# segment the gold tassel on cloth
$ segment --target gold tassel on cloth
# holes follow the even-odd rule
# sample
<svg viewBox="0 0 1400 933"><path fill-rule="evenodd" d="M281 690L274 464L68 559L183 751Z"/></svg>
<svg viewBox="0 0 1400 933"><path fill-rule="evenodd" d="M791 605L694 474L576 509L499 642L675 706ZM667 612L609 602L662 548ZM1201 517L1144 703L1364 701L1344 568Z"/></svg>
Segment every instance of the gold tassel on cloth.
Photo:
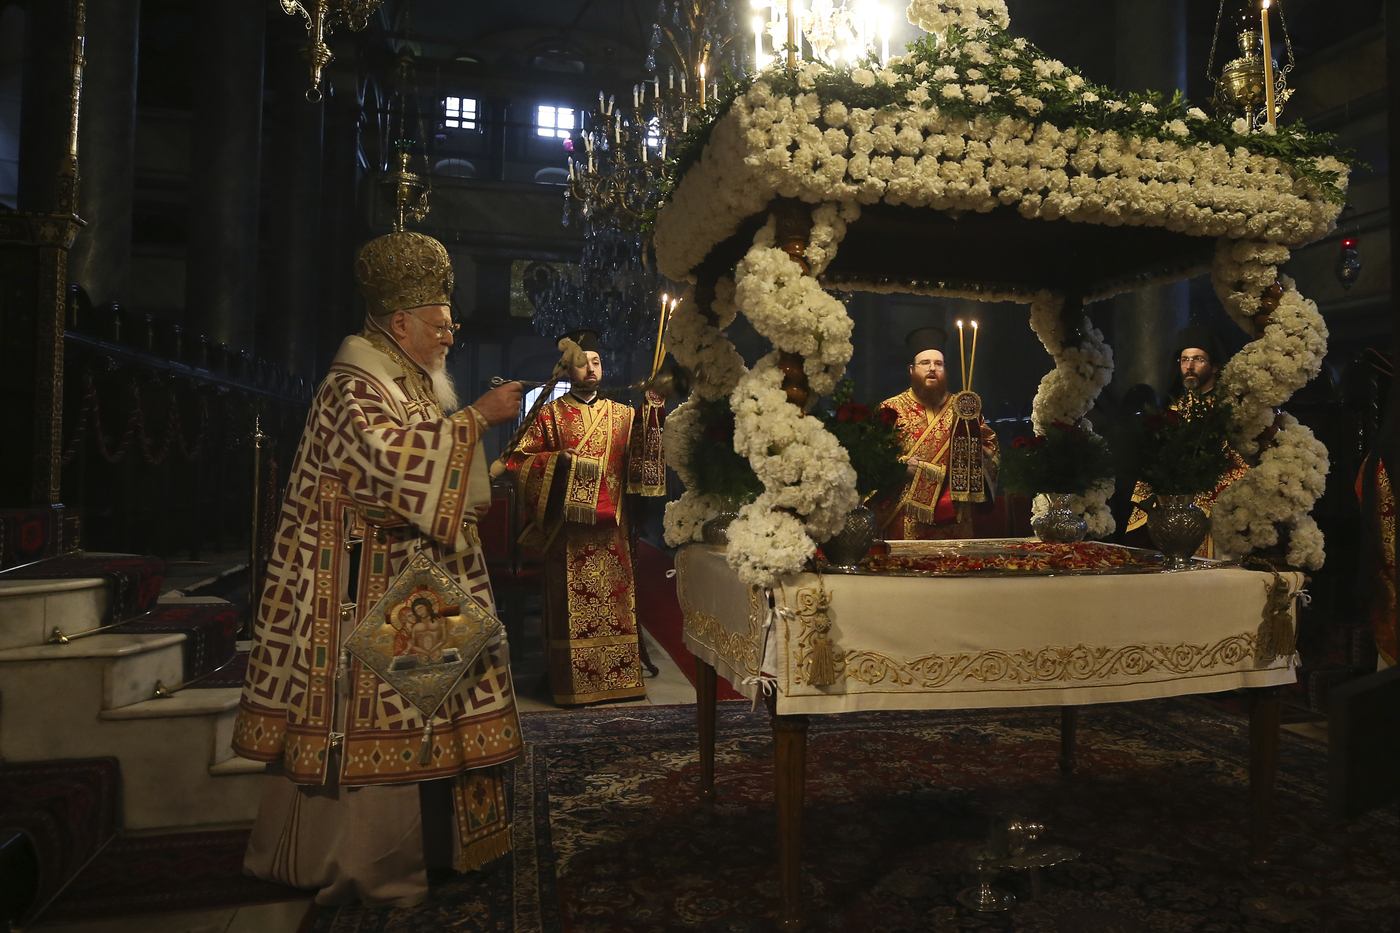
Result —
<svg viewBox="0 0 1400 933"><path fill-rule="evenodd" d="M455 777L453 785L454 809L458 831L459 853L453 863L457 872L474 870L511 851L512 845L503 777L503 766L497 765L465 772Z"/></svg>
<svg viewBox="0 0 1400 933"><path fill-rule="evenodd" d="M418 765L425 767L430 763L431 759L432 743L434 731L434 725L431 720L425 725L418 755Z"/></svg>
<svg viewBox="0 0 1400 933"><path fill-rule="evenodd" d="M602 458L581 456L575 453L571 457L563 510L565 520L589 524L595 523L602 484L606 481Z"/></svg>
<svg viewBox="0 0 1400 933"><path fill-rule="evenodd" d="M817 591L806 588L799 590L797 596L797 613L803 624L802 638L807 641L808 652L806 676L807 683L812 686L829 686L837 683L837 652L830 635L831 624L828 613L832 602L832 596L826 592L822 580Z"/></svg>

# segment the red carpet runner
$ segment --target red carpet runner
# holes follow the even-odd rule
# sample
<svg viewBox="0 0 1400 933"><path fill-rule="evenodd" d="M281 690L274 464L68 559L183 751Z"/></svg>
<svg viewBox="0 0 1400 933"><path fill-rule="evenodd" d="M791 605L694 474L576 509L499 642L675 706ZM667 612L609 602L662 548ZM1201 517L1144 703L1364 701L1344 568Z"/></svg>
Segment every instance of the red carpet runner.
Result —
<svg viewBox="0 0 1400 933"><path fill-rule="evenodd" d="M695 658L683 643L683 616L677 599L675 579L666 575L674 568L673 558L653 545L643 540L638 542L636 571L637 615L640 622L671 656L691 683L695 684ZM717 695L720 700L743 699L724 679L719 678Z"/></svg>

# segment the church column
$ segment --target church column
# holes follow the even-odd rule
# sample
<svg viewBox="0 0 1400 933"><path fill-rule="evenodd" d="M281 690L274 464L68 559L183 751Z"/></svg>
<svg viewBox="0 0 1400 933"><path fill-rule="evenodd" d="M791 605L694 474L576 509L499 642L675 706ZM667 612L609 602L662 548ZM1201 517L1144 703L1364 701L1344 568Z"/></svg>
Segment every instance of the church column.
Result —
<svg viewBox="0 0 1400 933"><path fill-rule="evenodd" d="M306 97L308 83L306 63L300 52L306 38L294 30L284 30L269 43L268 82L275 96L270 117L276 124L269 135L275 142L274 174L270 181L268 283L257 327L258 355L310 380L315 375L315 333L321 266L319 261L322 155L323 103L310 103Z"/></svg>
<svg viewBox="0 0 1400 933"><path fill-rule="evenodd" d="M94 304L129 301L135 132L138 31L141 0L108 0L89 5L84 90L81 111L79 149L82 154L82 181L78 212L87 225L79 234L69 257L69 281L83 287Z"/></svg>
<svg viewBox="0 0 1400 933"><path fill-rule="evenodd" d="M188 331L247 350L253 349L258 288L258 239L265 5L244 0L201 0L196 21L197 50L196 101L192 132L185 319Z"/></svg>
<svg viewBox="0 0 1400 933"><path fill-rule="evenodd" d="M58 505L60 497L62 425L63 354L68 252L76 235L78 118L82 84L85 3L81 0L27 4L19 170L19 213L0 212L0 341L0 425L17 449L0 460L0 506Z"/></svg>
<svg viewBox="0 0 1400 933"><path fill-rule="evenodd" d="M1112 387L1117 398L1134 384L1147 383L1160 394L1168 388L1171 370L1167 361L1176 332L1189 322L1189 282L1183 281L1136 290L1112 299L1112 327L1115 368ZM1169 98L1175 90L1186 88L1186 13L1184 0L1165 0L1147 5L1130 0L1116 0L1116 87L1123 91L1157 91Z"/></svg>
<svg viewBox="0 0 1400 933"><path fill-rule="evenodd" d="M316 377L323 375L344 337L359 330L363 311L357 309L353 259L363 239L363 220L356 207L363 172L361 136L364 99L361 87L353 73L331 73L323 85L325 95L321 214L322 236L320 246L321 289L318 300Z"/></svg>

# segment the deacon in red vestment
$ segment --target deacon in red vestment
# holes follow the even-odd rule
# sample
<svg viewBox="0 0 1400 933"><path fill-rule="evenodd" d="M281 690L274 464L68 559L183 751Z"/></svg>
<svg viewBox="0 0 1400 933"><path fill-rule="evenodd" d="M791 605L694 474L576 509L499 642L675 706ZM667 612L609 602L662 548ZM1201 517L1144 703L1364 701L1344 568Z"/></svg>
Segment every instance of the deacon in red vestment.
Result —
<svg viewBox="0 0 1400 933"><path fill-rule="evenodd" d="M943 347L946 336L941 328L927 327L913 331L906 340L912 360L909 367L910 389L883 402L881 407L894 412L902 450L902 461L907 464L907 480L880 515L884 536L888 540L939 540L973 538L971 504L989 501L999 459L999 448L995 433L979 415L975 426L980 435L984 476L981 482L956 482L952 453L955 429L962 430L953 405L954 395L948 391Z"/></svg>
<svg viewBox="0 0 1400 933"><path fill-rule="evenodd" d="M403 696L341 646L415 554L425 552L488 612L494 607L476 528L477 514L489 508L490 490L481 438L486 429L517 417L521 386L510 382L460 410L444 363L456 329L449 307L453 278L449 257L440 242L418 233L396 232L365 245L355 268L368 307L363 332L346 338L319 387L293 463L255 625L246 678L234 726L233 749L240 756L270 765L244 864L251 874L294 887L317 889L318 904L354 901L410 906L427 896L427 867L475 868L510 850L510 824L501 769L522 747L504 635L492 639L429 723ZM419 631L423 646L431 648L430 633Z"/></svg>
<svg viewBox="0 0 1400 933"><path fill-rule="evenodd" d="M523 520L528 524L521 540L545 553L543 625L550 686L555 703L570 705L644 697L633 571L627 531L628 498L665 495L664 461L660 450L664 400L649 392L640 410L598 395L602 372L597 333L582 330L569 335L585 352L588 362L572 372L570 393L545 405L507 464L517 477ZM634 499L632 511L641 511Z"/></svg>

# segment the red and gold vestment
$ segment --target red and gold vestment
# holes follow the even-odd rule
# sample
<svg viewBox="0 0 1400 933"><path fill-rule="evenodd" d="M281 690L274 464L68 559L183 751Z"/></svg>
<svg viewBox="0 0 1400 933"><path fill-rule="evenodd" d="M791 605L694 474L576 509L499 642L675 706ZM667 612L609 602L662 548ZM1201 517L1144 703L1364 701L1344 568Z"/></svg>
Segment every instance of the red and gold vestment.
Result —
<svg viewBox="0 0 1400 933"><path fill-rule="evenodd" d="M234 727L233 748L242 758L277 763L288 780L322 797L364 785L398 784L417 801L416 781L453 778L459 870L471 869L510 849L509 827L499 765L519 755L521 740L504 635L493 640L434 717L431 749L424 765L418 759L426 722L413 706L341 646L414 554L424 550L487 610L495 608L476 530L477 512L489 508L490 492L481 440L486 421L471 407L444 418L425 372L381 333L368 332L345 339L316 395L290 474L254 630L248 670ZM284 794L276 805L286 826L267 828L268 837L293 847L277 854L272 877L297 887L329 884L318 872L330 869L298 863L297 845L309 852L315 842L286 843L303 831L326 839L328 822L312 830L298 824L296 795ZM271 816L266 798L255 836Z"/></svg>
<svg viewBox="0 0 1400 933"><path fill-rule="evenodd" d="M901 461L918 460L915 475L907 480L890 506L880 514L885 538L891 540L937 540L973 537L970 503L987 501L987 482L960 502L955 500L950 479L954 430L958 421L954 409L954 395L950 392L937 410L927 409L909 389L902 393L883 402L881 406L894 412L902 450ZM999 459L999 447L995 432L979 417L977 422L982 448L984 472L994 479Z"/></svg>
<svg viewBox="0 0 1400 933"><path fill-rule="evenodd" d="M1400 653L1397 649L1395 536L1396 513L1395 501L1389 477L1380 457L1373 453L1364 461L1357 477L1356 490L1358 500L1364 507L1367 501L1364 492L1368 472L1374 481L1373 499L1366 523L1370 526L1372 563L1373 567L1369 611L1378 652L1386 666L1395 666Z"/></svg>
<svg viewBox="0 0 1400 933"><path fill-rule="evenodd" d="M545 552L544 630L551 688L556 704L577 704L645 696L639 652L633 571L624 511L626 493L657 496L666 494L660 436L663 417L660 398L649 395L640 412L604 397L587 403L571 393L546 404L507 464L516 474L525 531L521 542Z"/></svg>

